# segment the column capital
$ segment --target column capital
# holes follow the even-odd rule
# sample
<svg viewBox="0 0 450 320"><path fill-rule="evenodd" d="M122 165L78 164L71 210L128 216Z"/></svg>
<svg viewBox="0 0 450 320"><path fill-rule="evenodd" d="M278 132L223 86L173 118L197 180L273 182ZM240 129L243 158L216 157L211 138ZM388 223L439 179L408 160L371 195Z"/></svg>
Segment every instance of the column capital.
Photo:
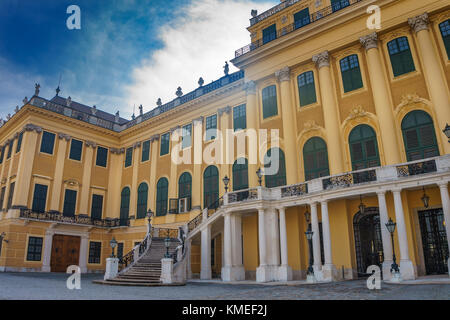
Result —
<svg viewBox="0 0 450 320"><path fill-rule="evenodd" d="M328 50L313 56L312 60L316 65L319 69L323 67L330 67L329 54Z"/></svg>
<svg viewBox="0 0 450 320"><path fill-rule="evenodd" d="M34 132L38 133L42 132L42 128L36 125L30 123L26 125L25 124L24 130L27 131L36 131Z"/></svg>
<svg viewBox="0 0 450 320"><path fill-rule="evenodd" d="M97 143L92 141L86 141L85 143L87 147L97 148L95 147L97 147Z"/></svg>
<svg viewBox="0 0 450 320"><path fill-rule="evenodd" d="M285 212L286 208L287 207L282 206L280 207L278 207L277 210L281 212L281 211Z"/></svg>
<svg viewBox="0 0 450 320"><path fill-rule="evenodd" d="M255 81L249 81L245 83L244 88L246 90L246 94L249 95L255 95L256 93L256 85Z"/></svg>
<svg viewBox="0 0 450 320"><path fill-rule="evenodd" d="M328 204L329 200L327 199L323 199L325 200L321 200L320 203L323 204Z"/></svg>
<svg viewBox="0 0 450 320"><path fill-rule="evenodd" d="M399 188L395 188L391 190L393 193L401 193L402 189L401 187L397 187Z"/></svg>
<svg viewBox="0 0 450 320"><path fill-rule="evenodd" d="M205 117L201 116L200 117L193 120L193 124L194 126L198 125L202 125L203 123L204 118Z"/></svg>
<svg viewBox="0 0 450 320"><path fill-rule="evenodd" d="M60 140L63 139L67 141L69 141L72 137L70 135L62 133L58 133L58 137Z"/></svg>
<svg viewBox="0 0 450 320"><path fill-rule="evenodd" d="M140 148L141 146L141 142L139 141L137 143L136 141L133 145L132 144L133 150L137 148Z"/></svg>
<svg viewBox="0 0 450 320"><path fill-rule="evenodd" d="M421 15L411 18L408 19L408 23L413 31L416 33L423 30L428 30L429 20L428 12L427 14L426 12Z"/></svg>
<svg viewBox="0 0 450 320"><path fill-rule="evenodd" d="M290 70L287 66L275 72L275 76L276 76L279 82L288 81L290 80Z"/></svg>
<svg viewBox="0 0 450 320"><path fill-rule="evenodd" d="M367 52L369 49L376 48L374 49L378 48L378 37L376 32L374 32L370 34L362 37L360 38L360 42L361 44L365 49Z"/></svg>
<svg viewBox="0 0 450 320"><path fill-rule="evenodd" d="M385 196L385 195L387 191L385 190L380 190L376 191L377 195L380 196Z"/></svg>
<svg viewBox="0 0 450 320"><path fill-rule="evenodd" d="M318 201L317 203L317 201L313 201L307 204L312 207L313 206L317 206Z"/></svg>
<svg viewBox="0 0 450 320"><path fill-rule="evenodd" d="M440 181L437 183L440 188L448 188L448 185L449 181Z"/></svg>
<svg viewBox="0 0 450 320"><path fill-rule="evenodd" d="M231 113L231 106L227 106L223 108L219 108L218 110L218 114L220 118L224 113L229 114Z"/></svg>
<svg viewBox="0 0 450 320"><path fill-rule="evenodd" d="M158 134L154 134L156 135L151 136L150 141L152 142L156 140L159 140L160 139L160 135Z"/></svg>
<svg viewBox="0 0 450 320"><path fill-rule="evenodd" d="M179 126L177 126L170 129L171 134L179 133L177 131L182 128Z"/></svg>
<svg viewBox="0 0 450 320"><path fill-rule="evenodd" d="M125 151L125 149L123 148L111 148L110 151L112 154L116 154L119 155L124 153Z"/></svg>

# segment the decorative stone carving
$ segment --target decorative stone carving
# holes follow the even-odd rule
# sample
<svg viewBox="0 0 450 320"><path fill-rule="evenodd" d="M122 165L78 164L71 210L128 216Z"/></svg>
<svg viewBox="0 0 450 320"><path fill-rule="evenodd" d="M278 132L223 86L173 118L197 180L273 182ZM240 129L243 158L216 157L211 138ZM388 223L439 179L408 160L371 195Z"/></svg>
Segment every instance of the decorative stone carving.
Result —
<svg viewBox="0 0 450 320"><path fill-rule="evenodd" d="M123 148L111 148L110 151L112 154L116 154L119 155L124 153L125 151L125 149Z"/></svg>
<svg viewBox="0 0 450 320"><path fill-rule="evenodd" d="M285 24L287 21L287 16L285 15L283 15L281 19L282 24Z"/></svg>
<svg viewBox="0 0 450 320"><path fill-rule="evenodd" d="M224 67L222 68L224 68L224 72L225 76L228 76L229 72L229 66L226 60Z"/></svg>
<svg viewBox="0 0 450 320"><path fill-rule="evenodd" d="M66 100L66 106L69 107L71 106L72 101L70 95Z"/></svg>
<svg viewBox="0 0 450 320"><path fill-rule="evenodd" d="M327 51L325 51L321 53L313 56L312 60L316 65L319 69L323 67L328 67L330 66L329 57L329 52Z"/></svg>
<svg viewBox="0 0 450 320"><path fill-rule="evenodd" d="M67 184L71 186L75 186L80 185L78 181L74 179L67 179L69 180L65 180L64 183L65 184Z"/></svg>
<svg viewBox="0 0 450 320"><path fill-rule="evenodd" d="M8 122L11 118L11 115L12 114L8 113L6 118Z"/></svg>
<svg viewBox="0 0 450 320"><path fill-rule="evenodd" d="M35 85L35 96L38 96L40 91L40 85L41 84L37 83Z"/></svg>
<svg viewBox="0 0 450 320"><path fill-rule="evenodd" d="M159 108L162 104L161 98L158 98L157 102L156 103Z"/></svg>
<svg viewBox="0 0 450 320"><path fill-rule="evenodd" d="M254 18L258 15L257 10L253 9L251 11L251 16Z"/></svg>
<svg viewBox="0 0 450 320"><path fill-rule="evenodd" d="M423 30L428 30L429 20L428 12L423 14L412 18L407 19L410 26L416 33Z"/></svg>
<svg viewBox="0 0 450 320"><path fill-rule="evenodd" d="M117 111L115 115L115 122L118 123L119 123L120 117L119 111Z"/></svg>
<svg viewBox="0 0 450 320"><path fill-rule="evenodd" d="M28 103L28 99L26 96L23 100L23 104L26 105Z"/></svg>
<svg viewBox="0 0 450 320"><path fill-rule="evenodd" d="M42 132L42 128L33 124L27 124L26 126L25 124L24 130L27 131L36 131L34 132L38 133Z"/></svg>
<svg viewBox="0 0 450 320"><path fill-rule="evenodd" d="M256 83L253 81L249 81L245 83L244 88L246 90L246 94L248 95L252 95L256 94Z"/></svg>
<svg viewBox="0 0 450 320"><path fill-rule="evenodd" d="M154 135L150 138L151 143L152 142L156 140L159 140L160 139L160 135L158 134L156 134Z"/></svg>
<svg viewBox="0 0 450 320"><path fill-rule="evenodd" d="M203 124L203 120L204 120L203 116L202 116L198 118L193 120L193 124L194 126L198 125L202 125Z"/></svg>
<svg viewBox="0 0 450 320"><path fill-rule="evenodd" d="M70 141L71 137L70 135L62 133L58 133L58 138L61 139L65 139L66 141Z"/></svg>
<svg viewBox="0 0 450 320"><path fill-rule="evenodd" d="M320 128L316 123L314 120L310 120L304 123L304 132L312 131L315 130L319 130Z"/></svg>
<svg viewBox="0 0 450 320"><path fill-rule="evenodd" d="M202 87L204 83L204 80L201 76L198 81L199 87Z"/></svg>
<svg viewBox="0 0 450 320"><path fill-rule="evenodd" d="M290 70L287 66L275 72L275 76L277 77L278 81L282 82L283 81L289 81L290 79Z"/></svg>
<svg viewBox="0 0 450 320"><path fill-rule="evenodd" d="M179 97L181 97L183 95L182 88L180 87L178 87L176 92L176 96Z"/></svg>
<svg viewBox="0 0 450 320"><path fill-rule="evenodd" d="M92 141L86 141L85 144L88 148L89 147L96 148L97 147L97 143L96 143Z"/></svg>
<svg viewBox="0 0 450 320"><path fill-rule="evenodd" d="M231 112L231 106L227 106L223 108L219 108L218 111L218 113L219 117L223 115L223 113L225 113L230 114Z"/></svg>
<svg viewBox="0 0 450 320"><path fill-rule="evenodd" d="M402 96L401 101L401 105L408 105L417 103L422 102L421 98L416 94L415 93L413 94L407 94Z"/></svg>
<svg viewBox="0 0 450 320"><path fill-rule="evenodd" d="M358 106L353 107L349 114L348 119L354 119L359 117L363 117L367 115L367 113L363 108L361 105L356 105Z"/></svg>
<svg viewBox="0 0 450 320"><path fill-rule="evenodd" d="M94 115L95 116L97 112L96 105L94 105L91 110L92 115Z"/></svg>
<svg viewBox="0 0 450 320"><path fill-rule="evenodd" d="M378 46L378 37L376 32L374 32L366 36L360 38L360 42L367 52L370 49L379 47Z"/></svg>
<svg viewBox="0 0 450 320"><path fill-rule="evenodd" d="M132 147L134 148L132 149L140 148L141 146L141 142L137 141L139 142L134 143Z"/></svg>

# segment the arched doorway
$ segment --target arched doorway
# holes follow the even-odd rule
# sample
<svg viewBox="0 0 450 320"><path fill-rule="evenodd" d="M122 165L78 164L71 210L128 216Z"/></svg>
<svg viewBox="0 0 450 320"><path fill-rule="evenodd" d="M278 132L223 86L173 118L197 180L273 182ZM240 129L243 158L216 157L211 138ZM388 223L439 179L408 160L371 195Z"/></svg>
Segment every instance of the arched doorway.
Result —
<svg viewBox="0 0 450 320"><path fill-rule="evenodd" d="M384 260L379 212L378 207L365 208L364 213L358 212L354 217L353 221L356 257L357 265L358 277L365 277L370 275L367 272L367 268L371 265L378 265L381 270L382 263Z"/></svg>

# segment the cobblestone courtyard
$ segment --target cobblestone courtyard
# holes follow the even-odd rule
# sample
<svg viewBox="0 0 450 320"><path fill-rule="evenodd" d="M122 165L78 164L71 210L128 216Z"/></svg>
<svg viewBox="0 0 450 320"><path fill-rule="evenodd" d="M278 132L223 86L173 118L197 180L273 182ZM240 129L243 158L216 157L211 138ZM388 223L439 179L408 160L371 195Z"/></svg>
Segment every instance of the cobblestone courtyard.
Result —
<svg viewBox="0 0 450 320"><path fill-rule="evenodd" d="M276 300L309 299L313 300L326 299L361 300L388 299L428 299L432 300L439 299L450 300L450 284L420 285L408 285L382 284L382 290L368 290L365 281L361 280L336 283L309 285L283 286L241 285L234 285L203 283L189 283L185 286L175 287L136 287L108 286L93 284L92 280L102 279L102 275L82 275L81 290L70 290L66 288L66 281L69 275L63 274L28 273L0 273L0 299L17 299L32 300L36 299L63 300L76 300L80 299L95 300L126 300L155 299L170 300L179 299L220 300L224 299L235 300L249 299Z"/></svg>

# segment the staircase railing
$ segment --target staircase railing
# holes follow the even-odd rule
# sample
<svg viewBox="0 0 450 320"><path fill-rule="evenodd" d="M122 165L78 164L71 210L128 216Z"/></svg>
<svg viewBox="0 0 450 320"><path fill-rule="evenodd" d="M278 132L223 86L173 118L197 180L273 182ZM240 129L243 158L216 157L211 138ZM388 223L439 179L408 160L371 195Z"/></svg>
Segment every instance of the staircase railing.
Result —
<svg viewBox="0 0 450 320"><path fill-rule="evenodd" d="M191 232L192 231L199 225L203 222L203 218L206 214L207 219L208 218L214 214L223 204L223 197L221 197L217 199L217 200L206 207L195 217L187 223L187 233Z"/></svg>
<svg viewBox="0 0 450 320"><path fill-rule="evenodd" d="M127 270L139 260L150 248L154 229L150 223L148 228L147 233L144 239L137 245L133 247L133 249L119 259L119 274L123 273Z"/></svg>

